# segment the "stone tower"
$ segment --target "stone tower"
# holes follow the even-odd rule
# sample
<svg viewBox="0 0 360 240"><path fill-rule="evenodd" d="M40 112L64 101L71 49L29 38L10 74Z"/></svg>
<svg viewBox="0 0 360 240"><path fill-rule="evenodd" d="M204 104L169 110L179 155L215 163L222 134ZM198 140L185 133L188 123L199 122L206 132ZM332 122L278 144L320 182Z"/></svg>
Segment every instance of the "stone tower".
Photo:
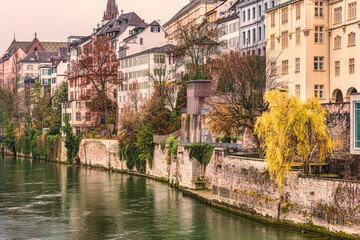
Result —
<svg viewBox="0 0 360 240"><path fill-rule="evenodd" d="M115 1L116 0L108 0L107 4L107 8L104 14L103 20L108 21L117 18L119 14L118 9L118 7Z"/></svg>

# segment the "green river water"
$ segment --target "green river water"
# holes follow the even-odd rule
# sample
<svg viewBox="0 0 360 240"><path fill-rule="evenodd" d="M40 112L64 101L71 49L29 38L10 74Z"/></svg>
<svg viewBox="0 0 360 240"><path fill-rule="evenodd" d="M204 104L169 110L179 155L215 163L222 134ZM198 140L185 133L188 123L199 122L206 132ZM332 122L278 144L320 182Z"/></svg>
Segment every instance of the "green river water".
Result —
<svg viewBox="0 0 360 240"><path fill-rule="evenodd" d="M326 239L325 238L301 234L300 230L291 230L269 226L212 208L184 195L179 191L170 187L166 184L142 177L67 166L59 164L27 159L0 158L0 240L15 239L82 239L86 240L94 239L224 239L259 240L263 239L280 240Z"/></svg>

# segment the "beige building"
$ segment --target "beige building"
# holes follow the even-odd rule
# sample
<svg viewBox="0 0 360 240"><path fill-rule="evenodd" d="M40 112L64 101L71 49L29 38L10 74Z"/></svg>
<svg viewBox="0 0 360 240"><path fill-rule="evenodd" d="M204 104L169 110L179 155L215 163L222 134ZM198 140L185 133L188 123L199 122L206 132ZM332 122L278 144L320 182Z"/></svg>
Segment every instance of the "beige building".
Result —
<svg viewBox="0 0 360 240"><path fill-rule="evenodd" d="M356 58L360 53L360 44L357 37L360 33L359 26L359 16L356 0L350 1L320 1L300 0L288 1L280 0L277 6L266 11L266 30L267 55L268 61L276 75L278 80L289 93L299 97L302 101L315 95L322 103L329 102L341 102L350 100L350 95L360 89L360 82L356 82L356 72L360 71L356 65Z"/></svg>
<svg viewBox="0 0 360 240"><path fill-rule="evenodd" d="M327 4L323 1L301 0L287 1L279 0L277 6L266 11L266 50L268 62L271 66L272 74L276 74L278 82L282 84L283 88L289 91L289 93L298 97L302 100L310 97L315 96L322 102L327 102L329 99L329 76L330 72L329 65L329 40L327 32L328 12L326 10Z"/></svg>
<svg viewBox="0 0 360 240"><path fill-rule="evenodd" d="M330 100L333 102L350 102L350 93L357 93L360 89L360 76L359 78L360 68L359 62L360 60L360 43L359 39L360 33L360 15L359 8L356 7L360 5L360 0L350 0L346 1L329 1L329 37L330 43L329 47L330 51Z"/></svg>
<svg viewBox="0 0 360 240"><path fill-rule="evenodd" d="M217 1L213 0L190 0L190 3L184 7L177 13L167 22L163 26L167 34L166 39L166 43L176 44L176 35L177 29L181 26L185 26L191 23L199 24L203 22L204 19L208 18L212 22L216 21L217 12L215 12L209 16L206 16L206 13L214 9Z"/></svg>

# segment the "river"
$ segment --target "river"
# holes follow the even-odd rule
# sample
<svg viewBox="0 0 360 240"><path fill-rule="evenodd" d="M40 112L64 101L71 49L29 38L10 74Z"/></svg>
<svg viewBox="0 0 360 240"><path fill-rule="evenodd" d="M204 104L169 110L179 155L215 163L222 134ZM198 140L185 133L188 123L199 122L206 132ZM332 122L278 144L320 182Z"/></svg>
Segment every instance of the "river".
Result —
<svg viewBox="0 0 360 240"><path fill-rule="evenodd" d="M0 240L15 239L82 239L86 240L95 239L202 239L281 240L325 239L324 238L301 234L299 230L291 230L270 226L243 218L205 205L160 182L146 178L123 174L106 172L92 169L71 167L59 164L27 159L0 158Z"/></svg>

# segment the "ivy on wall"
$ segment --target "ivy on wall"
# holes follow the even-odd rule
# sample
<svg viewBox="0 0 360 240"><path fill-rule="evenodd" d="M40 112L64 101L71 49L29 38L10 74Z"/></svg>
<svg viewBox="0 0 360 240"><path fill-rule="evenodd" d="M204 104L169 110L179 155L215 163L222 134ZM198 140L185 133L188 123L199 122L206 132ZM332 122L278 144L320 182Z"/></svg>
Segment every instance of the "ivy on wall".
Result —
<svg viewBox="0 0 360 240"><path fill-rule="evenodd" d="M194 158L195 159L202 165L206 167L207 165L210 161L215 147L208 144L192 144L190 145L185 145L184 148L190 151L190 158Z"/></svg>

